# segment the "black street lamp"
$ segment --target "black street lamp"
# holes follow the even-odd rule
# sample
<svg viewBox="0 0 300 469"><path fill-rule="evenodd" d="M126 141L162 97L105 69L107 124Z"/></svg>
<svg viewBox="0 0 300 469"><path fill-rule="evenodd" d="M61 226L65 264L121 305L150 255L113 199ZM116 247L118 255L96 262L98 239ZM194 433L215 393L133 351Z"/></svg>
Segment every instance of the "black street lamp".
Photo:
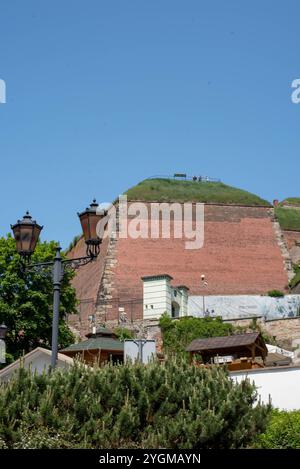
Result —
<svg viewBox="0 0 300 469"><path fill-rule="evenodd" d="M102 241L97 234L97 223L107 214L103 213L98 215L97 211L98 205L94 199L93 202L84 212L78 214L81 224L86 245L86 256L73 259L62 259L60 252L62 247L56 246L56 253L53 261L43 263L29 264L29 261L36 247L40 233L43 227L37 224L27 212L22 220L11 226L16 242L17 251L24 260L26 264L26 268L39 270L43 268L52 268L53 280L53 310L51 367L55 368L57 360L58 348L58 335L59 313L61 283L64 273L64 266L75 269L96 259L100 251L100 245Z"/></svg>
<svg viewBox="0 0 300 469"><path fill-rule="evenodd" d="M16 242L17 251L24 259L28 261L33 253L35 249L40 233L43 228L43 226L38 225L35 220L34 222L28 211L27 211L22 220L18 220L17 224L11 225L11 226Z"/></svg>

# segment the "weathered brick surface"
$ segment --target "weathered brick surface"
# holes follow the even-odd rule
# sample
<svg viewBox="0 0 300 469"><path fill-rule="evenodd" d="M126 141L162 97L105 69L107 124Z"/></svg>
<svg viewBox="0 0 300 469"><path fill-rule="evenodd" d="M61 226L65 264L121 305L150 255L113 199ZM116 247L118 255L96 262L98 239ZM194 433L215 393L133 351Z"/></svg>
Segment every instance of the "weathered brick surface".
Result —
<svg viewBox="0 0 300 469"><path fill-rule="evenodd" d="M298 263L300 260L300 232L298 231L291 231L285 230L283 233L287 245L290 253L291 259L293 263Z"/></svg>
<svg viewBox="0 0 300 469"><path fill-rule="evenodd" d="M219 206L205 205L205 238L203 248L196 250L185 250L185 239L118 239L117 262L115 267L114 282L115 287L121 297L138 297L142 295L142 283L140 279L143 276L167 273L174 277L173 284L183 284L189 286L191 294L198 295L202 293L200 277L204 272L207 281L206 294L262 294L271 289L277 289L284 290L288 282L281 251L275 238L272 216L269 209L264 208Z"/></svg>
<svg viewBox="0 0 300 469"><path fill-rule="evenodd" d="M154 275L168 273L174 278L173 285L183 284L189 286L191 294L202 295L200 276L204 272L208 285L204 294L262 294L272 289L284 290L288 283L285 259L277 238L272 209L263 207L249 207L205 205L205 238L203 248L196 250L186 250L184 239L119 239L108 249L107 239L103 243L100 257L95 263L82 268L78 272L74 281L79 299L94 298L99 300L95 310L99 312L99 320L112 320L118 317L120 307L129 300L142 298L142 276ZM135 319L142 318L142 307L139 301L135 303L127 303L126 313ZM82 239L71 253L74 256L84 255L84 244ZM104 309L100 303L106 298L109 303Z"/></svg>
<svg viewBox="0 0 300 469"><path fill-rule="evenodd" d="M70 315L68 319L70 325L76 330L80 332L81 338L90 330L88 316L94 314L96 301L100 283L103 274L107 250L108 240L104 238L101 248L100 254L96 260L90 263L85 266L81 266L77 271L72 283L76 289L77 297L81 303L78 306L78 314ZM68 254L68 258L75 258L86 256L86 246L83 238L81 238L73 249Z"/></svg>

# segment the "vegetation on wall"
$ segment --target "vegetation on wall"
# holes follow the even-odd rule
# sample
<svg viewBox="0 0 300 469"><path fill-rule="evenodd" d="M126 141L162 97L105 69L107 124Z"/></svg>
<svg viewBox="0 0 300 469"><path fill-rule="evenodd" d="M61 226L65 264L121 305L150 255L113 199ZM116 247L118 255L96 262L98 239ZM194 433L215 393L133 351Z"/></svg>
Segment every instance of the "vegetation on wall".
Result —
<svg viewBox="0 0 300 469"><path fill-rule="evenodd" d="M185 354L185 347L193 340L199 338L204 338L220 336L225 336L233 334L235 329L232 324L223 322L221 317L215 318L209 318L211 317L204 318L184 317L179 320L173 320L165 313L160 319L159 323L162 333L164 351L169 354Z"/></svg>
<svg viewBox="0 0 300 469"><path fill-rule="evenodd" d="M290 288L294 288L295 287L300 283L300 267L299 265L295 265L293 266L294 268L295 275L292 279L289 284Z"/></svg>
<svg viewBox="0 0 300 469"><path fill-rule="evenodd" d="M265 429L270 407L256 402L256 391L253 385L248 381L239 384L230 379L222 367L198 367L183 360L172 360L164 363L153 362L146 366L140 364L108 365L94 369L77 364L68 370L56 370L50 374L45 373L39 376L21 368L17 376L10 383L0 385L0 447L5 448L186 448L206 449L215 448L241 448L251 445L255 437Z"/></svg>
<svg viewBox="0 0 300 469"><path fill-rule="evenodd" d="M267 294L269 297L280 298L284 297L284 293L282 291L274 289L275 290L271 290L267 292Z"/></svg>
<svg viewBox="0 0 300 469"><path fill-rule="evenodd" d="M216 203L249 205L254 206L270 206L270 203L253 194L243 190L226 185L220 182L200 182L158 178L156 179L146 179L130 189L125 193L129 200L136 200L153 201L168 202L172 201L181 202L193 201L198 202L207 202Z"/></svg>
<svg viewBox="0 0 300 469"><path fill-rule="evenodd" d="M119 326L119 327L114 328L113 332L116 334L117 338L121 341L123 341L127 339L131 339L134 338L134 333L130 329L122 327Z"/></svg>
<svg viewBox="0 0 300 469"><path fill-rule="evenodd" d="M16 251L15 240L10 236L0 238L0 323L4 323L8 328L6 343L9 361L39 346L50 348L52 327L52 306L53 298L52 275L51 269L38 272L32 269L24 270L19 256ZM62 282L59 331L59 347L65 347L73 343L74 337L66 323L65 319L68 314L76 311L76 296L75 291L70 282L74 274L70 271L66 271ZM54 259L56 242L44 242L38 244L35 252L32 258L32 262L47 262Z"/></svg>
<svg viewBox="0 0 300 469"><path fill-rule="evenodd" d="M299 209L289 208L284 208L279 206L275 208L275 214L278 219L280 225L282 229L300 231L300 211Z"/></svg>

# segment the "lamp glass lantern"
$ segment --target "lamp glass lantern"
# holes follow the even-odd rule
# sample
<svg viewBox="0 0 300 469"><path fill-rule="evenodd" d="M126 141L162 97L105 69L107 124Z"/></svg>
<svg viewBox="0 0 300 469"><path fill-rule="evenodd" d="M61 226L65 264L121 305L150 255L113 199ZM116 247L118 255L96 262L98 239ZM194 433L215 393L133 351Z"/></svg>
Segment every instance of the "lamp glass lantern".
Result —
<svg viewBox="0 0 300 469"><path fill-rule="evenodd" d="M78 213L85 241L87 248L87 254L91 257L96 257L99 253L102 240L98 235L97 230L97 226L99 221L104 217L105 213L98 213L98 205L95 199L85 211Z"/></svg>
<svg viewBox="0 0 300 469"><path fill-rule="evenodd" d="M36 247L39 237L40 233L43 228L43 226L38 225L36 221L32 219L28 210L22 220L18 220L17 224L11 225L14 236L16 243L17 252L25 259L29 259L33 253Z"/></svg>

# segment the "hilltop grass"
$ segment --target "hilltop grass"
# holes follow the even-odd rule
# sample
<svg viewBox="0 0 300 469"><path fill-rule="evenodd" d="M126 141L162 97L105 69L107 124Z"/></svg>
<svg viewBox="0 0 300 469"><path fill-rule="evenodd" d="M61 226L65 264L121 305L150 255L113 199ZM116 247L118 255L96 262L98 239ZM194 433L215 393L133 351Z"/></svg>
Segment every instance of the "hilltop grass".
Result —
<svg viewBox="0 0 300 469"><path fill-rule="evenodd" d="M298 197L290 197L292 198L287 198L283 201L289 204L293 204L300 205L300 198Z"/></svg>
<svg viewBox="0 0 300 469"><path fill-rule="evenodd" d="M278 219L280 225L282 229L300 231L300 210L291 208L276 207L275 209L275 213Z"/></svg>
<svg viewBox="0 0 300 469"><path fill-rule="evenodd" d="M269 202L249 192L226 185L220 182L200 182L166 179L146 179L130 189L125 193L129 200L158 201L159 202L188 202L190 201L208 203L217 203L239 205L262 206L270 206Z"/></svg>

